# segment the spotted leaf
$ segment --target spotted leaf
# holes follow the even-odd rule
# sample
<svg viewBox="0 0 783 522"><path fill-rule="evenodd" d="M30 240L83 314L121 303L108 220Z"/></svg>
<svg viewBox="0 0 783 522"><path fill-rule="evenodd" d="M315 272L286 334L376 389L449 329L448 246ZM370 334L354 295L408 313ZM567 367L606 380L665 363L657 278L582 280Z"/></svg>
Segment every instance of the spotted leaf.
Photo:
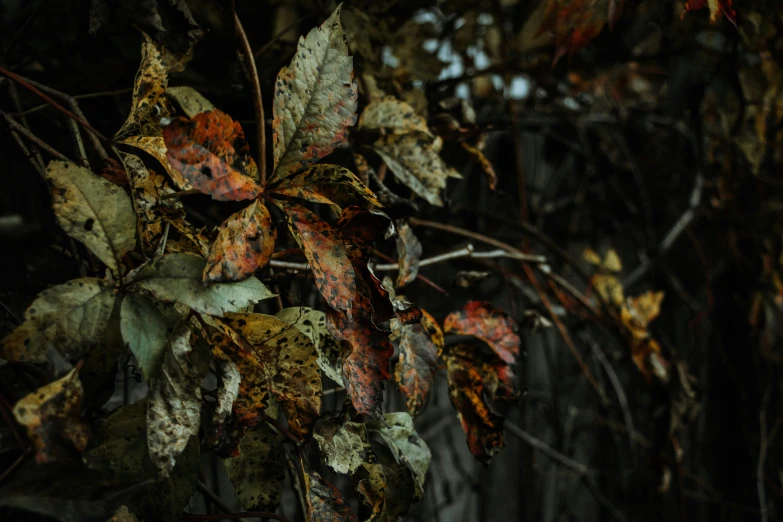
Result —
<svg viewBox="0 0 783 522"><path fill-rule="evenodd" d="M265 423L260 423L253 428L247 431L240 444L240 455L224 460L226 473L234 486L237 500L247 511L273 511L279 505L285 484L287 466L282 434L276 432Z"/></svg>
<svg viewBox="0 0 783 522"><path fill-rule="evenodd" d="M276 314L277 318L288 323L292 324L312 341L318 353L318 358L317 362L323 373L339 385L344 386L342 374L343 360L347 354L339 342L332 337L328 331L326 314L319 310L315 310L308 307L294 307L282 310Z"/></svg>
<svg viewBox="0 0 783 522"><path fill-rule="evenodd" d="M487 303L475 301L469 301L461 311L450 313L444 321L444 332L473 336L485 341L502 360L509 364L513 364L519 353L520 339L516 332L516 323L504 312L494 309Z"/></svg>
<svg viewBox="0 0 783 522"><path fill-rule="evenodd" d="M336 165L320 164L312 166L301 172L284 179L273 187L269 188L268 192L298 198L317 203L332 204L342 207L361 204L365 201L377 206L382 206L373 193L348 169Z"/></svg>
<svg viewBox="0 0 783 522"><path fill-rule="evenodd" d="M177 169L172 166L167 157L167 152L165 140L162 136L134 136L123 139L122 143L143 151L153 157L159 162L176 186L181 190L192 190L193 187L190 183Z"/></svg>
<svg viewBox="0 0 783 522"><path fill-rule="evenodd" d="M422 310L421 322L417 324L402 325L399 321L393 320L391 324L393 333L399 341L399 358L395 370L395 380L401 392L405 395L407 408L411 415L416 415L420 413L425 405L428 397L430 386L438 370L438 352L443 349L444 341L443 334L436 320L426 311Z"/></svg>
<svg viewBox="0 0 783 522"><path fill-rule="evenodd" d="M418 115L414 109L407 103L399 100L392 96L388 96L381 99L373 101L365 107L357 125L361 128L380 130L397 134L405 134L418 132L430 137L432 136L424 118Z"/></svg>

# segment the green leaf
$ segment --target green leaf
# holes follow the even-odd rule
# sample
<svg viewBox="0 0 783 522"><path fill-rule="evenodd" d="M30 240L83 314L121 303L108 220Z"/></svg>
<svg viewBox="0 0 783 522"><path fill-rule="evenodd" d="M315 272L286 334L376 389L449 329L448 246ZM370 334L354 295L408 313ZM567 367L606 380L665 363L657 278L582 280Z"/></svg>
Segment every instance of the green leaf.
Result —
<svg viewBox="0 0 783 522"><path fill-rule="evenodd" d="M373 424L374 429L381 437L393 455L396 462L405 465L409 470L414 478L416 498L421 499L424 495L424 482L431 458L431 453L426 443L420 438L415 430L411 416L406 412L384 414L387 427L377 422Z"/></svg>
<svg viewBox="0 0 783 522"><path fill-rule="evenodd" d="M201 279L206 262L203 258L193 255L181 253L165 255L140 269L130 286L131 289L140 288L148 291L157 298L169 302L177 302L187 306L200 313L221 316L225 313L241 311L261 300L276 296L253 276L243 281L231 283L219 283L206 287L202 284Z"/></svg>
<svg viewBox="0 0 783 522"><path fill-rule="evenodd" d="M345 355L340 345L329 333L326 323L326 316L324 312L306 307L291 307L280 311L276 314L277 318L288 323L292 324L312 341L318 354L317 364L324 373L328 377L340 386L344 386L342 374L342 363Z"/></svg>
<svg viewBox="0 0 783 522"><path fill-rule="evenodd" d="M148 380L153 376L157 374L162 363L168 335L166 322L154 304L147 298L138 294L129 294L123 300L121 308L120 325L123 342L127 344L138 361L140 369Z"/></svg>
<svg viewBox="0 0 783 522"><path fill-rule="evenodd" d="M81 357L92 348L102 343L114 305L115 295L112 286L104 280L92 278L84 278L70 281L43 291L25 312L25 321L3 340L0 346L0 357L9 360L39 363L46 362L46 351L48 346L53 346L65 357L72 360Z"/></svg>
<svg viewBox="0 0 783 522"><path fill-rule="evenodd" d="M285 483L287 466L282 434L276 432L262 421L244 435L239 447L240 456L225 459L224 464L228 476L235 488L236 497L244 509L251 511L273 511L280 503L282 493Z"/></svg>
<svg viewBox="0 0 783 522"><path fill-rule="evenodd" d="M366 428L364 423L349 422L338 416L325 419L317 425L313 435L322 454L322 460L336 473L352 475L361 465L365 458Z"/></svg>
<svg viewBox="0 0 783 522"><path fill-rule="evenodd" d="M282 68L277 77L273 108L273 143L275 172L270 179L270 183L278 181L327 155L344 140L347 128L355 123L358 92L353 76L353 64L340 21L340 7L319 27L315 28L304 38L300 38L297 51L290 65Z"/></svg>
<svg viewBox="0 0 783 522"><path fill-rule="evenodd" d="M47 179L52 185L53 209L58 222L68 235L83 243L105 264L114 272L118 273L118 261L124 254L135 246L136 218L130 198L121 188L94 174L87 169L70 162L60 161L51 161L47 169Z"/></svg>

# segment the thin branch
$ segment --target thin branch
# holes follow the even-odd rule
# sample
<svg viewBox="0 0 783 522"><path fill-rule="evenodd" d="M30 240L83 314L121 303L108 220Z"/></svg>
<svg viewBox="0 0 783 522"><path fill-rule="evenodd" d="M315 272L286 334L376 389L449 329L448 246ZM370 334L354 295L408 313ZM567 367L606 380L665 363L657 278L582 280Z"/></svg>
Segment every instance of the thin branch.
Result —
<svg viewBox="0 0 783 522"><path fill-rule="evenodd" d="M0 110L0 115L2 115L8 124L13 128L13 132L21 134L45 151L56 158L65 161L69 161L67 157L54 149L23 126L14 120L11 116Z"/></svg>
<svg viewBox="0 0 783 522"><path fill-rule="evenodd" d="M250 78L254 95L254 105L258 131L258 157L257 161L260 174L260 181L263 185L266 181L266 140L265 121L263 104L260 83L253 53L238 14L234 11L234 19L236 31L241 44L241 51L244 56L247 72Z"/></svg>
<svg viewBox="0 0 783 522"><path fill-rule="evenodd" d="M593 471L585 465L577 462L573 460L552 448L539 439L531 435L517 426L506 421L505 426L506 430L519 439L550 458L572 470L579 475L584 476L592 475Z"/></svg>
<svg viewBox="0 0 783 522"><path fill-rule="evenodd" d="M481 258L485 259L496 258L510 258L535 263L546 263L546 258L540 255L524 254L506 251L501 249L485 252L476 252L473 245L469 244L462 248L451 252L442 254L420 261L419 266L421 267L439 263L453 259L464 258ZM381 264L372 266L374 270L383 271L388 271L399 270L399 263L391 263L389 264Z"/></svg>
<svg viewBox="0 0 783 522"><path fill-rule="evenodd" d="M197 484L197 488L199 492L203 495L211 502L225 513L228 514L232 514L232 509L223 502L221 498L208 488L208 486L200 479ZM243 518L237 519L241 522L248 522Z"/></svg>
<svg viewBox="0 0 783 522"><path fill-rule="evenodd" d="M111 96L129 93L133 91L133 88L125 88L123 89L78 95L70 96L74 100L93 99L95 98ZM23 111L12 114L15 117L22 117L51 107L51 104L45 103ZM35 84L35 82L31 82L31 84Z"/></svg>
<svg viewBox="0 0 783 522"><path fill-rule="evenodd" d="M318 13L318 11L313 11L307 15L299 18L287 26L279 32L270 40L260 48L254 53L254 57L257 59L286 34L291 30L295 28L302 22L310 18Z"/></svg>

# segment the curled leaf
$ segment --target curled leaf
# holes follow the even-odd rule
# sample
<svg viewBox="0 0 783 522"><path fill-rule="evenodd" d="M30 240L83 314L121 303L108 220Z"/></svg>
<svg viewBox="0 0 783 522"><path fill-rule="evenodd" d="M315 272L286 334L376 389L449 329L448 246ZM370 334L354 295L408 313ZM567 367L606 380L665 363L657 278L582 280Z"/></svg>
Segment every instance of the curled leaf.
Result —
<svg viewBox="0 0 783 522"><path fill-rule="evenodd" d="M414 427L412 417L406 412L384 414L385 425L374 423L374 429L381 437L394 456L396 462L406 467L413 475L415 487L415 498L420 499L424 497L424 482L431 458L431 453L426 443L419 436Z"/></svg>
<svg viewBox="0 0 783 522"><path fill-rule="evenodd" d="M396 243L398 254L399 271L396 282L396 287L402 287L408 285L416 279L418 273L420 260L423 251L423 247L410 226L406 221L398 220L396 223L397 236Z"/></svg>
<svg viewBox="0 0 783 522"><path fill-rule="evenodd" d="M310 167L303 171L284 179L273 187L268 188L268 192L285 196L296 197L316 203L331 204L342 207L361 204L365 201L377 206L382 206L373 193L349 170L341 166L326 164L319 164Z"/></svg>
<svg viewBox="0 0 783 522"><path fill-rule="evenodd" d="M238 367L232 362L228 360L217 360L215 363L218 373L219 379L219 385L217 393L217 404L214 413L213 421L217 424L222 422L231 414L235 400L238 396L241 382L241 375Z"/></svg>
<svg viewBox="0 0 783 522"><path fill-rule="evenodd" d="M366 432L365 425L361 423L346 421L341 417L330 417L318 424L313 434L321 452L323 461L336 473L352 475L361 465L364 460L366 440Z"/></svg>
<svg viewBox="0 0 783 522"><path fill-rule="evenodd" d="M191 87L185 86L179 86L175 87L168 87L165 91L165 95L173 100L189 118L193 118L199 113L211 111L215 109L214 105L197 91Z"/></svg>
<svg viewBox="0 0 783 522"><path fill-rule="evenodd" d="M394 319L391 324L393 333L399 340L399 348L400 352L395 371L395 380L400 390L406 397L407 409L411 415L416 415L421 412L427 400L430 386L434 379L438 369L438 353L443 349L444 341L443 334L436 320L426 311L421 310L422 314L421 323L415 324L403 325Z"/></svg>
<svg viewBox="0 0 783 522"><path fill-rule="evenodd" d="M167 157L167 151L165 141L162 136L134 136L123 139L122 143L141 150L156 159L161 165L174 183L179 189L184 191L193 189L193 187L177 169L172 166Z"/></svg>
<svg viewBox="0 0 783 522"><path fill-rule="evenodd" d="M516 333L516 323L504 312L493 308L487 303L475 301L469 301L461 311L450 313L444 321L444 332L473 336L485 341L500 358L508 364L513 364L518 356L521 339Z"/></svg>
<svg viewBox="0 0 783 522"><path fill-rule="evenodd" d="M235 488L236 498L246 510L274 510L280 503L282 493L285 483L287 466L282 434L275 432L265 423L260 423L252 429L247 431L240 444L240 455L224 460L227 475Z"/></svg>

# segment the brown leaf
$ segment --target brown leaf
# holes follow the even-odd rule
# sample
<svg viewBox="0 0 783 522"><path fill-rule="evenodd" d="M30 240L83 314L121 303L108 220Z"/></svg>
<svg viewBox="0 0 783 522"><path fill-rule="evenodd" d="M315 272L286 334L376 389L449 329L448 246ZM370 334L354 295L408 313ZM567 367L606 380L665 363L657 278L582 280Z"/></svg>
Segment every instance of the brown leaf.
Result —
<svg viewBox="0 0 783 522"><path fill-rule="evenodd" d="M253 274L257 270L267 264L273 252L276 235L269 212L264 204L255 200L251 205L229 217L220 227L218 235L212 247L203 276L205 283L242 280Z"/></svg>
<svg viewBox="0 0 783 522"><path fill-rule="evenodd" d="M324 164L318 164L285 179L273 186L267 187L267 192L285 196L296 197L316 203L331 204L341 207L361 204L368 202L379 207L383 206L369 189L348 169L336 165Z"/></svg>
<svg viewBox="0 0 783 522"><path fill-rule="evenodd" d="M406 397L407 408L411 415L416 415L421 412L427 401L430 386L434 379L438 368L438 353L443 349L444 341L443 334L436 320L426 311L422 310L422 318L419 324L402 325L396 320L392 321L392 332L399 340L399 358L395 370L395 379L400 390Z"/></svg>
<svg viewBox="0 0 783 522"><path fill-rule="evenodd" d="M485 341L500 358L509 365L514 363L519 353L520 339L516 332L516 326L513 320L505 312L492 308L489 303L474 301L469 301L461 311L449 314L444 321L444 332L473 336Z"/></svg>
<svg viewBox="0 0 783 522"><path fill-rule="evenodd" d="M189 183L177 169L172 166L167 157L167 153L166 144L164 138L160 136L133 136L123 140L122 143L141 150L153 157L159 162L176 186L182 191L192 190L193 186Z"/></svg>
<svg viewBox="0 0 783 522"><path fill-rule="evenodd" d="M307 520L310 522L358 522L358 517L354 514L338 489L325 481L321 477L318 473L311 471L310 473L304 472L305 487L307 491Z"/></svg>
<svg viewBox="0 0 783 522"><path fill-rule="evenodd" d="M396 282L396 287L400 288L411 283L416 279L418 272L420 259L423 251L423 247L410 226L407 221L399 220L395 223L397 232L396 243L398 254L399 271Z"/></svg>
<svg viewBox="0 0 783 522"><path fill-rule="evenodd" d="M252 199L258 196L262 190L261 186L256 182L258 171L240 125L220 110L214 110L209 112L197 114L193 119L177 118L168 121L163 130L163 137L166 143L168 160L195 189L209 195L214 199L223 201Z"/></svg>

